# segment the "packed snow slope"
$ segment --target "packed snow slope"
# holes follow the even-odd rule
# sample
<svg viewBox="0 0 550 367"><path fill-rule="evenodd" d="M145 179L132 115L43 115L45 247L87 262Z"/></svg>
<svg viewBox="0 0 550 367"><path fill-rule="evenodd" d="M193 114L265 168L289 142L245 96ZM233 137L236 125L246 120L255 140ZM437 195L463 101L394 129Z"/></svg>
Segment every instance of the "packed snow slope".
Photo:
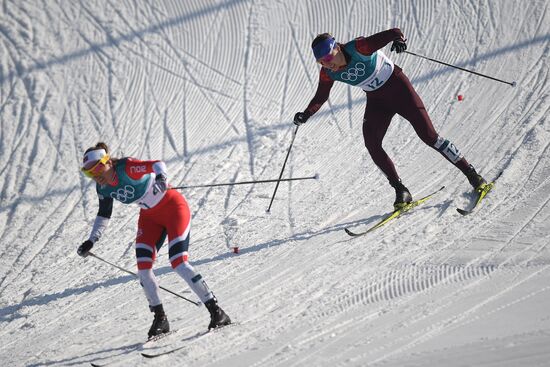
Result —
<svg viewBox="0 0 550 367"><path fill-rule="evenodd" d="M125 366L543 366L550 360L550 161L549 89L550 17L548 1L491 0L487 1L385 0L353 1L229 0L103 1L3 0L0 6L0 356L2 366L85 366L92 363ZM283 177L320 175L320 179L281 183L270 213L266 213L275 184L258 184L182 190L193 212L190 257L237 326L192 339L209 324L208 312L170 294L161 294L172 328L179 331L156 346L141 346L152 320L143 291L134 277L94 258L79 258L75 249L88 237L98 206L93 183L78 171L83 151L100 140L110 144L114 155L166 161L172 185L192 185L278 178L294 132L293 115L305 108L317 88L318 68L309 48L314 35L328 31L342 41L400 26L407 38L410 51L518 84L514 87L409 55L386 52L405 71L423 99L438 132L452 141L488 180L502 172L495 189L474 214L463 218L454 208L471 205L470 185L459 171L420 141L407 121L394 117L383 144L415 198L445 186L435 198L389 225L361 238L351 239L343 228L365 229L390 211L395 194L364 148L361 130L365 93L337 82L328 103L297 132ZM103 259L136 272L133 244L139 208L117 204L108 231L92 251ZM170 268L165 244L154 268L161 285L190 298L197 298ZM143 359L139 351L161 351L172 346L181 350L154 360Z"/></svg>

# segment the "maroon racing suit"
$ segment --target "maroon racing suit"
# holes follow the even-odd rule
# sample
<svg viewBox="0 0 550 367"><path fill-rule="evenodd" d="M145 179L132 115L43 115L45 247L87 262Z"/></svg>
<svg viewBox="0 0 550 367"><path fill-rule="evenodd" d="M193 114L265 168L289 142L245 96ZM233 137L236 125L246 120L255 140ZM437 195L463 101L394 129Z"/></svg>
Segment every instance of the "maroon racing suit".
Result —
<svg viewBox="0 0 550 367"><path fill-rule="evenodd" d="M400 67L392 64L393 68L391 75L378 89L370 90L364 89L367 96L367 104L365 110L363 124L363 133L365 145L372 159L385 175L391 184L399 182L399 177L392 161L382 147L382 142L393 116L398 114L410 122L416 133L424 143L441 153L449 161L466 174L469 168L469 164L455 146L449 141L439 136L435 130L421 99ZM368 56L378 52L379 57L387 57L379 50L390 42L403 37L402 33L397 27L368 37L360 37L350 42L346 44L339 44L348 64L343 69L337 71L346 73L353 57L349 54L351 42L354 42L354 47L350 50L358 54ZM335 80L332 73L322 66L320 73L318 88L314 97L304 112L312 116L328 100L330 92Z"/></svg>

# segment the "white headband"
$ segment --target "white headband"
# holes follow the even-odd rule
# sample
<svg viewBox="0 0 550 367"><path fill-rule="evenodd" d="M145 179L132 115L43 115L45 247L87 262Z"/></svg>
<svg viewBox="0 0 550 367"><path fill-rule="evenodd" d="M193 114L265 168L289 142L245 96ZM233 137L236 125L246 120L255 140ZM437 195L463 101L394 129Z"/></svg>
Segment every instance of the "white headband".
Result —
<svg viewBox="0 0 550 367"><path fill-rule="evenodd" d="M93 162L98 161L104 157L107 153L104 149L96 149L98 150L93 150L88 152L84 155L83 160L82 167L85 167L87 162Z"/></svg>

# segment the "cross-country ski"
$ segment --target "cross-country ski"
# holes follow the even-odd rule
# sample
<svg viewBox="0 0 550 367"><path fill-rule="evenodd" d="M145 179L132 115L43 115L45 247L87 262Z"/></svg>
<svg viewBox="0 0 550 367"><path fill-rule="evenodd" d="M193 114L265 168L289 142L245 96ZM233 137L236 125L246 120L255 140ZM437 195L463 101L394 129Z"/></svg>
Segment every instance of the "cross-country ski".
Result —
<svg viewBox="0 0 550 367"><path fill-rule="evenodd" d="M420 199L407 203L399 208L394 210L393 212L386 216L375 224L369 228L363 231L359 232L355 232L349 229L350 228L345 228L345 231L349 236L356 237L362 236L375 230L385 225L391 221L398 218L403 214L420 205L432 197L439 192L444 189L444 185L443 187Z"/></svg>
<svg viewBox="0 0 550 367"><path fill-rule="evenodd" d="M482 201L489 193L494 187L497 180L502 174L504 172L500 172L494 180L488 183L481 184L475 191L475 197L474 204L469 209L465 209L457 208L457 211L464 216L470 214L479 206Z"/></svg>

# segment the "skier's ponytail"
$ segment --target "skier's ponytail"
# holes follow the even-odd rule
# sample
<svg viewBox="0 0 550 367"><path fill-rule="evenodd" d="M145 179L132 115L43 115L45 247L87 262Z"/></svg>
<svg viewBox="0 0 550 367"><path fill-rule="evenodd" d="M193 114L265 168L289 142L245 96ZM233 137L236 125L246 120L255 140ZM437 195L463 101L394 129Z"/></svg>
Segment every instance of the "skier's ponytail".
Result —
<svg viewBox="0 0 550 367"><path fill-rule="evenodd" d="M105 150L105 151L108 155L110 151L106 143L102 142L98 142L95 146L88 148L85 152L85 154L91 151L101 149Z"/></svg>

